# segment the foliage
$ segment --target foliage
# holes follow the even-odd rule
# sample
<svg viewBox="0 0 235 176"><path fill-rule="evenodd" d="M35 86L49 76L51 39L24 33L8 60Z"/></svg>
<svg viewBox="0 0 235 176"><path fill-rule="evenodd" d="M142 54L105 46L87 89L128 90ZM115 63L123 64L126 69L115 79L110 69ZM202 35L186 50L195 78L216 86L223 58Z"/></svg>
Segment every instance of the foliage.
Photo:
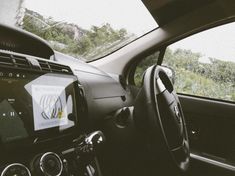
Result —
<svg viewBox="0 0 235 176"><path fill-rule="evenodd" d="M209 63L200 62L201 54L199 53L194 53L189 50L178 49L174 51L168 47L165 54L163 66L164 65L171 67L175 72L176 77L175 78L175 87L177 91L181 93L194 95L219 99L231 101L235 101L235 64L234 62L219 60L220 59L211 58ZM152 60L151 62L146 59L137 67L136 75L143 73L142 67L145 71L146 65L153 65ZM134 81L138 84L142 80L137 76ZM156 63L156 57L155 59L155 65Z"/></svg>
<svg viewBox="0 0 235 176"><path fill-rule="evenodd" d="M31 32L41 37L49 42L54 49L67 54L74 56L78 58L82 58L86 60L90 60L95 59L104 55L116 49L130 40L133 35L128 34L126 30L122 29L116 30L112 28L110 24L107 23L102 25L101 27L96 26L92 26L90 30L85 30L81 28L74 24L63 22L59 22L52 19L54 18L46 18L39 14L33 11L27 9L23 20L23 24L22 28L27 31Z"/></svg>

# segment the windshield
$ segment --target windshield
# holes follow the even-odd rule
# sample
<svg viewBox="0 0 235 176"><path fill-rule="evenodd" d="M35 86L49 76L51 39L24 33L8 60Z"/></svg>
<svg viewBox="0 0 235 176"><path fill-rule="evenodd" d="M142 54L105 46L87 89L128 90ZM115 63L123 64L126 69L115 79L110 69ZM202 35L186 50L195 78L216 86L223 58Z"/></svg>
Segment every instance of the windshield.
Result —
<svg viewBox="0 0 235 176"><path fill-rule="evenodd" d="M86 61L91 61L104 56L114 51L156 28L157 24L141 1L141 0L76 0L0 0L1 4L0 9L0 23L14 26L33 33L47 41L54 50L67 54Z"/></svg>

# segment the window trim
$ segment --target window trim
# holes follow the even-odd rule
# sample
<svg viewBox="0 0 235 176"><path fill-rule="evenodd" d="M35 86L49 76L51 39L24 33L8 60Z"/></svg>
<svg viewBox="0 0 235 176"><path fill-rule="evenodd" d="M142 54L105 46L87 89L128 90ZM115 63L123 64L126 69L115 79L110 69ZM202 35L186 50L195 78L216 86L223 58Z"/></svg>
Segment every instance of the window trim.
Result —
<svg viewBox="0 0 235 176"><path fill-rule="evenodd" d="M202 99L212 101L219 102L222 103L220 102L224 103L233 104L235 105L235 101L231 101L227 100L214 98L210 97L199 96L199 95L186 94L178 92L176 92L178 96L179 95L180 96L191 97L199 99Z"/></svg>
<svg viewBox="0 0 235 176"><path fill-rule="evenodd" d="M180 42L180 41L188 38L194 35L196 35L202 32L204 32L214 28L219 27L225 25L227 25L231 23L235 23L235 17L231 19L233 19L234 20L229 19L227 22L227 20L223 20L222 22L217 25L213 25L212 27L207 28L203 30L201 30L195 33L192 33L192 34L182 38L174 42L173 42L165 47L165 51L166 51L167 48L171 45L175 43ZM226 103L235 104L235 101L222 99L211 97L202 96L198 95L191 94L187 94L179 92L175 92L179 95L187 96L192 97L204 99L213 101L222 102ZM164 66L163 60L164 61L165 52L164 53L163 58L161 58L161 61L159 65L163 65Z"/></svg>
<svg viewBox="0 0 235 176"><path fill-rule="evenodd" d="M158 42L156 45L157 47L150 48L150 49L145 51L145 52L139 54L139 55L132 59L130 63L128 64L127 65L124 70L124 77L126 81L126 83L132 86L136 86L138 88L135 84L134 79L135 70L139 63L147 57L153 54L158 51L160 51L160 55L162 50L167 48L170 45L186 38L201 32L220 26L234 22L235 22L235 16L233 16L228 18L227 18L216 21L200 27L193 30L180 35L170 39L166 41L159 44ZM158 65L162 65L164 58L164 54L163 57L157 64Z"/></svg>

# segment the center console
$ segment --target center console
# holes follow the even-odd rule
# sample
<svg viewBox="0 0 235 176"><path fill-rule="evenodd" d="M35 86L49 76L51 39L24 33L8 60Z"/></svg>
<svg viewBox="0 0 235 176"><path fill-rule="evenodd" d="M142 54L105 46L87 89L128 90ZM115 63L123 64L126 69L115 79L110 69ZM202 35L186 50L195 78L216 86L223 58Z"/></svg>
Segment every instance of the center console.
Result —
<svg viewBox="0 0 235 176"><path fill-rule="evenodd" d="M85 116L84 95L78 80L73 74L69 67L52 62L48 62L42 59L19 55L12 53L0 53L0 143L0 170L1 176L26 176L33 175L37 176L44 175L48 176L73 175L86 175L91 176L100 175L97 161L95 160L94 149L95 145L103 141L102 133L98 132L87 136L82 129L83 122L82 117Z"/></svg>

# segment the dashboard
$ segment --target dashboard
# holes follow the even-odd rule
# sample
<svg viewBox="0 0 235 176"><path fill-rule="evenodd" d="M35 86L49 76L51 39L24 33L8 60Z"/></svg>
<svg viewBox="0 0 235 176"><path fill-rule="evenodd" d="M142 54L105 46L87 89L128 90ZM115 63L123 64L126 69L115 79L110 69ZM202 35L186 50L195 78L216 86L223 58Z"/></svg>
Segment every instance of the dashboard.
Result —
<svg viewBox="0 0 235 176"><path fill-rule="evenodd" d="M0 26L0 37L1 35L0 47L0 151L1 156L0 163L0 172L1 176L11 176L15 175L19 176L40 175L54 176L65 175L77 175L100 176L101 174L96 156L93 151L96 144L104 142L104 135L99 131L94 132L97 122L101 121L107 118L109 114L131 103L131 96L130 92L121 82L119 76L107 74L88 64L73 58L54 51L41 39L33 35L23 31L5 26Z"/></svg>

